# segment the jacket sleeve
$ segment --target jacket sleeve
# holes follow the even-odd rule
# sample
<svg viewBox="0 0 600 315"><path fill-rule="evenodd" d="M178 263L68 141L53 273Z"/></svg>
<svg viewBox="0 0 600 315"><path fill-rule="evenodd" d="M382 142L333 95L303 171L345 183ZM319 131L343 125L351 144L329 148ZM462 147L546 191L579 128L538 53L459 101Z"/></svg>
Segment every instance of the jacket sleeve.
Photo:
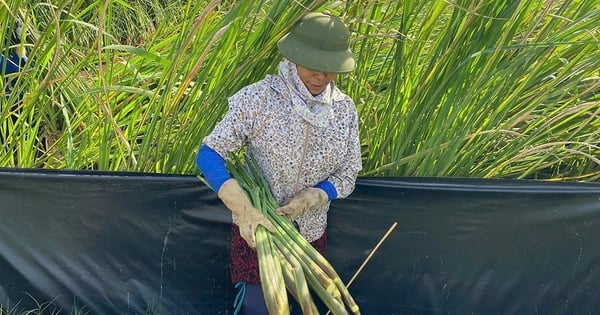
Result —
<svg viewBox="0 0 600 315"><path fill-rule="evenodd" d="M358 174L362 169L362 163L358 124L358 116L353 103L351 103L350 125L347 143L347 149L343 164L328 179L334 186L337 192L337 198L344 198L350 195L354 190L356 181Z"/></svg>
<svg viewBox="0 0 600 315"><path fill-rule="evenodd" d="M231 153L239 150L247 142L251 135L254 117L257 106L250 95L255 92L255 84L243 88L228 99L229 109L221 121L217 123L215 127L208 136L203 139L203 143L211 148L226 160Z"/></svg>
<svg viewBox="0 0 600 315"><path fill-rule="evenodd" d="M6 58L2 55L1 57L0 55L0 73L7 74L16 73L21 71L23 66L25 65L29 58L25 57L21 58L15 53L10 58Z"/></svg>

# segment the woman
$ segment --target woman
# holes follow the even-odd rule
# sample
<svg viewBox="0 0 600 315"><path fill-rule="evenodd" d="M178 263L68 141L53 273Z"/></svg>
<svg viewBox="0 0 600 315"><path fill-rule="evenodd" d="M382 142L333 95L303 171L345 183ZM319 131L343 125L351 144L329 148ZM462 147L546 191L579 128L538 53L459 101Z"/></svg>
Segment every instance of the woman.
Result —
<svg viewBox="0 0 600 315"><path fill-rule="evenodd" d="M199 169L219 197L232 212L233 220L230 252L232 281L239 289L237 311L247 314L267 314L259 277L254 234L257 226L262 225L273 232L274 228L267 218L254 208L235 179L226 170L225 161L230 153L235 152L244 146L257 162L274 196L282 206L275 211L292 218L300 232L323 255L326 250L327 211L331 200L348 196L354 190L357 174L362 169L356 109L352 100L334 85L335 75L355 70L355 60L349 48L349 31L339 17L324 13L311 12L304 17L277 44L283 57L276 75L268 75L262 80L243 88L228 99L229 111L204 140L196 159ZM292 306L292 312L300 313L299 307Z"/></svg>

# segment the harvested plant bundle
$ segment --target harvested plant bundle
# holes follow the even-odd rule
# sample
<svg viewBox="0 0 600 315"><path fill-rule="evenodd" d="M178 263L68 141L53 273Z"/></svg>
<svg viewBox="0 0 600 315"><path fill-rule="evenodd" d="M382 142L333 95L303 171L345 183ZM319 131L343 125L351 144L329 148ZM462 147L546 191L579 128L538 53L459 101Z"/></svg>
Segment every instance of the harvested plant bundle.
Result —
<svg viewBox="0 0 600 315"><path fill-rule="evenodd" d="M256 233L256 248L258 256L260 277L267 307L269 314L290 314L287 291L300 303L303 314L318 314L317 308L310 293L309 288L313 290L334 315L343 314L360 314L359 308L341 279L329 262L305 239L301 235L288 218L274 213L279 205L271 193L269 187L255 161L248 155L246 160L248 168L244 167L236 155L231 163L227 164L232 175L246 191L254 206L268 218L276 228L276 233L271 233L262 226L258 226Z"/></svg>

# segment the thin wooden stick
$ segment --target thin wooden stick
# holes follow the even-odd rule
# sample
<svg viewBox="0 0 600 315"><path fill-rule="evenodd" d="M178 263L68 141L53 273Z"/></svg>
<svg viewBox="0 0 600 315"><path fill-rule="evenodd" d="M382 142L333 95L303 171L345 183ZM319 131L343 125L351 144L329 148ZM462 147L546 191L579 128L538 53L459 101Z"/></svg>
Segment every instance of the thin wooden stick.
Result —
<svg viewBox="0 0 600 315"><path fill-rule="evenodd" d="M398 222L394 222L384 235L379 241L374 248L365 259L361 265L357 270L353 276L346 285L347 289L353 282L355 278L359 275L362 270L370 260L374 254L391 233L396 227ZM326 314L327 315L331 314L329 310Z"/></svg>
<svg viewBox="0 0 600 315"><path fill-rule="evenodd" d="M394 222L377 244L374 248L366 258L362 264L358 269L354 275L349 281L346 285L347 288L351 285L354 280L366 265L370 259L371 259L374 254L389 235L394 230L397 225L397 222Z"/></svg>

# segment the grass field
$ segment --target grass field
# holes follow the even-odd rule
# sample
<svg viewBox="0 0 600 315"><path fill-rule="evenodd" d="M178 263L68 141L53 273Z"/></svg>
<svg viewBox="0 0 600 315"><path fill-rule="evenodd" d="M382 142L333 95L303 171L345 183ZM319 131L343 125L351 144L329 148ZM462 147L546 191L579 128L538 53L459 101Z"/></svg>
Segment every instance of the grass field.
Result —
<svg viewBox="0 0 600 315"><path fill-rule="evenodd" d="M360 115L360 133L363 150L364 176L431 176L599 181L600 175L600 25L600 9L597 1L465 1L180 1L146 0L124 1L16 1L1 2L0 27L5 34L17 16L24 18L29 39L25 44L29 57L26 71L10 78L17 81L11 97L1 99L0 167L109 170L188 174L197 173L193 158L202 139L227 110L226 96L274 71L280 58L274 44L306 10L328 10L343 17L352 31L352 48L359 62L355 72L339 77L337 84L355 100ZM19 93L25 93L21 104L14 106Z"/></svg>

